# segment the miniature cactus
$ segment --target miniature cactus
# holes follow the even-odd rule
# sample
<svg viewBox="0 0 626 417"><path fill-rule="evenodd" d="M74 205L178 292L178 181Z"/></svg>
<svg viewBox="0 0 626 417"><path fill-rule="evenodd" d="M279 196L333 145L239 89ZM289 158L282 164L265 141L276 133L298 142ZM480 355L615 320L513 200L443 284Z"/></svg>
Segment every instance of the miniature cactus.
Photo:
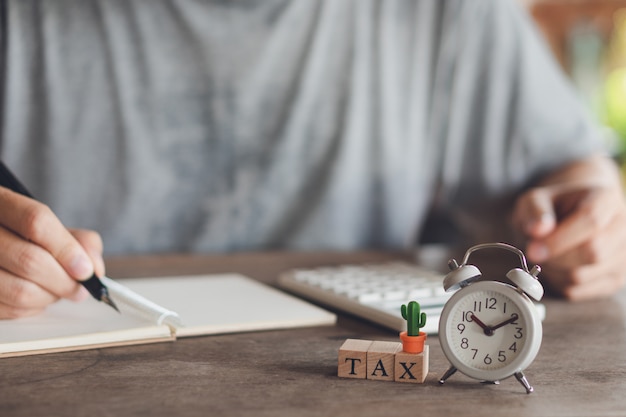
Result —
<svg viewBox="0 0 626 417"><path fill-rule="evenodd" d="M415 301L410 301L408 306L403 304L401 307L401 312L402 316L407 322L407 336L419 336L420 328L424 327L426 323L426 314L422 312L420 315L420 304Z"/></svg>

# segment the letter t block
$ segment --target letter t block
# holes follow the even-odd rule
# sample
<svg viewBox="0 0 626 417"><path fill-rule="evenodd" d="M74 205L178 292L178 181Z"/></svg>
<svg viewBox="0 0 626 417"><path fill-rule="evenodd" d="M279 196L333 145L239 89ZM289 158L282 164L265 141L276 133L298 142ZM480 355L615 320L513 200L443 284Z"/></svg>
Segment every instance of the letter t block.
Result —
<svg viewBox="0 0 626 417"><path fill-rule="evenodd" d="M366 379L367 373L367 352L370 346L373 342L368 340L352 339L347 339L339 349L338 364L338 377L349 378Z"/></svg>

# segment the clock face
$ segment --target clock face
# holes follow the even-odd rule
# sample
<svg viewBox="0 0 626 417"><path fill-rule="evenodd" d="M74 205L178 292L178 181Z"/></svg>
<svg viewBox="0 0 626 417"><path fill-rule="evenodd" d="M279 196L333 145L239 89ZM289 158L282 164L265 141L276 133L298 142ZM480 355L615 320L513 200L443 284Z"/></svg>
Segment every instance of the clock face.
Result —
<svg viewBox="0 0 626 417"><path fill-rule="evenodd" d="M447 303L442 314L440 325L440 338L443 350L451 363L462 372L471 377L484 380L500 380L522 370L530 364L538 352L541 340L541 322L533 304L528 298L509 285L493 281L485 281L472 284L457 291Z"/></svg>

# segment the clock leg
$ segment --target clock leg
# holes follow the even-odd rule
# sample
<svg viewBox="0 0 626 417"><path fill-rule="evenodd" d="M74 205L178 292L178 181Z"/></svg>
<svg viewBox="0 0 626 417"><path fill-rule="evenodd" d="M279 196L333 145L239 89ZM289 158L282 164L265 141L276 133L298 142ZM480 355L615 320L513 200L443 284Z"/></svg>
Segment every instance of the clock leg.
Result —
<svg viewBox="0 0 626 417"><path fill-rule="evenodd" d="M533 392L534 391L533 387L529 384L528 380L522 372L517 372L519 373L515 373L515 376L518 381L523 385L526 390L526 393L529 394Z"/></svg>
<svg viewBox="0 0 626 417"><path fill-rule="evenodd" d="M439 384L444 384L445 381L454 374L457 370L458 369L453 366L451 366L444 374L439 381Z"/></svg>

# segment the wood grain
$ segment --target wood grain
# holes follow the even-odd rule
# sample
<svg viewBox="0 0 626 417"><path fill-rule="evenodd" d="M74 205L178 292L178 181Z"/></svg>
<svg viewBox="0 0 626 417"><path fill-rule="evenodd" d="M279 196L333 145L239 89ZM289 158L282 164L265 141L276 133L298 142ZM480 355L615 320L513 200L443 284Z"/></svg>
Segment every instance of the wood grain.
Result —
<svg viewBox="0 0 626 417"><path fill-rule="evenodd" d="M55 354L0 360L0 413L1 417L24 416L256 416L387 416L392 403L394 416L473 416L488 415L511 416L624 416L626 384L626 293L617 297L591 302L571 304L560 300L546 300L547 317L544 323L544 341L536 360L525 372L536 392L528 396L517 381L508 378L496 386L484 385L458 374L439 387L437 380L448 366L436 337L429 337L430 371L424 384L379 383L366 380L337 378L337 351L347 338L398 341L398 334L342 314L337 326L193 338L170 343ZM107 263L112 276L142 276L177 273L234 271L243 273L266 282L272 282L282 270L298 266L409 257L405 254L270 254L216 256L178 256L119 258Z"/></svg>

